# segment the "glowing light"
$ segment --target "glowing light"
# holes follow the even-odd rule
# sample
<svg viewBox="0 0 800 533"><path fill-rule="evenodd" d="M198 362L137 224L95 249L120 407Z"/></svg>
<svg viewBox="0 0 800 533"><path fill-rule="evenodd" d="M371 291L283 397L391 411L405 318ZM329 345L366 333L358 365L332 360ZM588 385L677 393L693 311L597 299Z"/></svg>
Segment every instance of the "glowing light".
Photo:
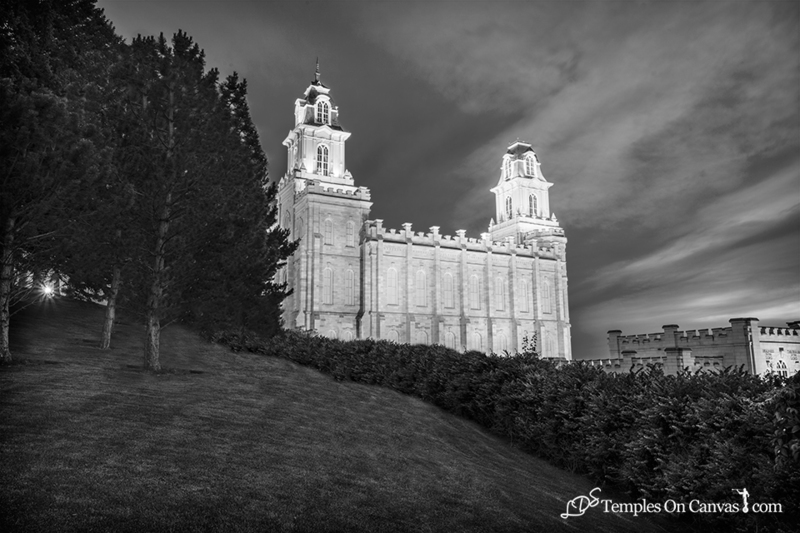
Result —
<svg viewBox="0 0 800 533"><path fill-rule="evenodd" d="M52 285L48 284L44 284L42 287L42 292L44 296L49 298L54 296L54 289Z"/></svg>

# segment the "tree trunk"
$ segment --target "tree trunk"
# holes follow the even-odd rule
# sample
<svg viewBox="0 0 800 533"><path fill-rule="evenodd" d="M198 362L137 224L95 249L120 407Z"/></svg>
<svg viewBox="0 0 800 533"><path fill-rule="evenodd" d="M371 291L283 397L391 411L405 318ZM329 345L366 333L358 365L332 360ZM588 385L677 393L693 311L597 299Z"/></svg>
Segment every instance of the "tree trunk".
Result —
<svg viewBox="0 0 800 533"><path fill-rule="evenodd" d="M12 285L13 267L13 256L12 249L14 238L14 232L16 219L10 216L6 221L4 229L3 241L2 262L0 273L0 361L9 363L12 359L9 341L10 315L10 305Z"/></svg>
<svg viewBox="0 0 800 533"><path fill-rule="evenodd" d="M101 349L106 350L110 349L111 339L116 313L116 301L119 290L121 274L121 268L117 265L115 265L113 272L109 295L106 306L101 345Z"/></svg>
<svg viewBox="0 0 800 533"><path fill-rule="evenodd" d="M176 168L174 158L175 141L174 136L174 95L173 86L169 85L169 103L167 121L168 128L167 151L166 158L168 182L166 197L159 217L154 254L153 277L147 300L146 321L146 333L144 359L145 368L156 371L161 369L159 358L160 344L160 318L164 295L165 271L165 249L172 212L172 193L170 187L176 183Z"/></svg>
<svg viewBox="0 0 800 533"><path fill-rule="evenodd" d="M165 254L166 239L169 230L171 210L171 203L172 197L171 192L167 194L158 225L156 244L154 251L153 278L147 300L146 323L146 334L144 364L146 368L156 371L161 369L159 359L160 317L164 294Z"/></svg>

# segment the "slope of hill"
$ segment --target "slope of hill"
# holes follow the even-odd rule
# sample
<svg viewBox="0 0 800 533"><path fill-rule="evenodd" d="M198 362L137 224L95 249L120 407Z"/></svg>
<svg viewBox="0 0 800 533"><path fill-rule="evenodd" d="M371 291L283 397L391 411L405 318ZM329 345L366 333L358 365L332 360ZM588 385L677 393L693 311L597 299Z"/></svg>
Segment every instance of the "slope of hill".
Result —
<svg viewBox="0 0 800 533"><path fill-rule="evenodd" d="M167 327L162 339L162 363L168 370L158 375L140 370L143 329L123 314L109 353L98 349L102 312L100 306L58 299L23 312L15 321L12 341L15 363L0 367L0 482L3 531L90 531L491 532L578 531L632 532L667 531L643 516L617 515L594 508L581 517L560 518L569 499L587 494L595 485L516 450L474 425L413 398L381 388L341 382L284 360L231 352L206 342L180 326Z"/></svg>

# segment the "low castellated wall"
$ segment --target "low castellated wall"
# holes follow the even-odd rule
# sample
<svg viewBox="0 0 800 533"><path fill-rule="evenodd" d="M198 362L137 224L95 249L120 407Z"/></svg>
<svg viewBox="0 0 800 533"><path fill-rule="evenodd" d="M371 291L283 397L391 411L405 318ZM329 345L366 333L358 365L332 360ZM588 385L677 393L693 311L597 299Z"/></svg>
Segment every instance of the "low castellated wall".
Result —
<svg viewBox="0 0 800 533"><path fill-rule="evenodd" d="M624 335L618 330L608 331L609 358L588 360L590 364L600 366L609 372L625 372L651 364L661 364L667 373L675 373L683 369L694 370L719 370L731 366L742 366L751 373L760 374L773 373L790 376L800 370L800 322L789 322L787 327L760 326L757 318L730 318L730 326L720 328L680 330L678 325L665 325L662 332L630 335Z"/></svg>

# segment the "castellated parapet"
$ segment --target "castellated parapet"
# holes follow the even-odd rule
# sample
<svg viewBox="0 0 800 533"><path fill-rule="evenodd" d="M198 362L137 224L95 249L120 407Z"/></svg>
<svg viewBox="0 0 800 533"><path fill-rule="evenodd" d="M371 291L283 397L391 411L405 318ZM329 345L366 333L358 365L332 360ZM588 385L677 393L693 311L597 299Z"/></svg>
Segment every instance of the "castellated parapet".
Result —
<svg viewBox="0 0 800 533"><path fill-rule="evenodd" d="M680 330L678 325L665 325L662 332L631 335L624 335L618 330L608 331L609 358L589 360L590 364L596 365L613 372L624 372L653 363L661 364L666 372L674 373L680 370L720 370L729 366L741 367L754 374L769 374L792 375L800 370L800 321L789 322L786 327L760 326L758 318L732 318L729 327Z"/></svg>
<svg viewBox="0 0 800 533"><path fill-rule="evenodd" d="M491 233L482 233L480 238L466 237L466 231L461 229L456 236L439 234L438 227L432 227L430 232L412 232L410 223L403 230L384 228L381 220L367 220L365 224L366 238L376 240L380 239L387 242L408 243L421 246L439 247L458 250L464 248L471 251L490 252L497 254L537 257L548 259L563 259L564 242L543 241L539 244L535 238L530 238L521 243L516 242L513 238L508 238L504 241L491 240Z"/></svg>
<svg viewBox="0 0 800 533"><path fill-rule="evenodd" d="M278 222L301 244L278 275L294 292L282 303L285 327L302 329L341 339L374 338L408 343L441 344L455 349L502 353L521 350L525 339L536 339L538 351L545 357L572 359L566 263L566 238L550 208L548 188L552 185L543 178L538 158L529 144L519 141L511 145L504 156L498 184L494 189L498 209L487 230L478 237L467 237L465 230L457 230L455 235L441 235L437 225L426 231L414 231L412 223L404 223L401 229L384 229L382 220L369 218L372 205L370 190L356 185L345 164L345 143L350 135L339 123L339 111L318 75L295 105L295 127L283 141L288 153L288 170L278 186Z"/></svg>

